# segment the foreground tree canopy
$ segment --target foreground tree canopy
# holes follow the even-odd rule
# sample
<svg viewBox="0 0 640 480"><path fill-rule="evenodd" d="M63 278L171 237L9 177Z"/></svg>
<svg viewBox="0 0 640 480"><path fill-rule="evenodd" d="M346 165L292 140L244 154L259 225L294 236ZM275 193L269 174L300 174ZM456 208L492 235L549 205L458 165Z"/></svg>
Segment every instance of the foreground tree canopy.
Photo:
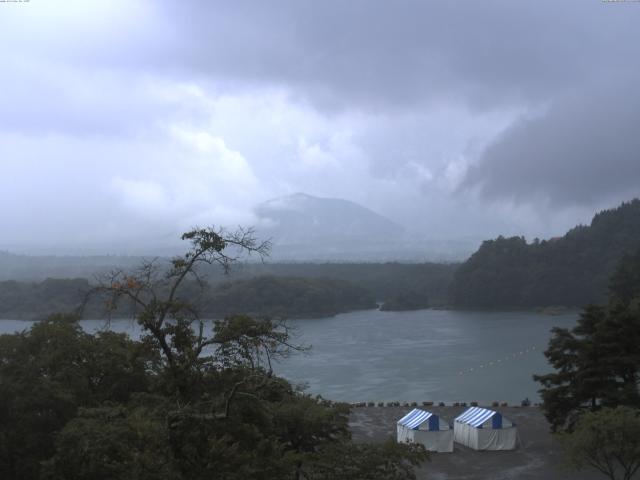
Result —
<svg viewBox="0 0 640 480"><path fill-rule="evenodd" d="M268 244L255 242L251 231L226 232L212 229L196 229L182 236L192 244L185 256L174 258L170 270L162 270L149 261L133 272L113 271L96 289L110 311L129 301L144 332L140 341L106 330L93 335L83 331L74 315L53 315L22 333L0 336L0 478L23 479L273 479L415 479L414 467L429 457L421 446L352 443L347 426L348 406L308 395L273 373L272 361L304 348L291 343L286 324L237 314L215 323L213 331L208 333L195 308L181 294L181 285L189 279L199 283L199 265L216 264L226 270L243 253L267 254Z"/></svg>
<svg viewBox="0 0 640 480"><path fill-rule="evenodd" d="M612 480L631 480L640 467L640 410L627 407L604 408L599 411L587 413L578 420L572 433L565 433L559 436L563 450L566 465L573 469L581 470L585 467L590 467L600 472Z"/></svg>
<svg viewBox="0 0 640 480"><path fill-rule="evenodd" d="M541 393L546 415L554 430L572 430L575 423L585 411L596 411L603 407L627 406L640 408L640 302L640 251L623 257L611 280L610 297L607 306L589 306L582 313L577 326L572 329L555 328L547 350L545 354L557 372L533 377L543 385Z"/></svg>

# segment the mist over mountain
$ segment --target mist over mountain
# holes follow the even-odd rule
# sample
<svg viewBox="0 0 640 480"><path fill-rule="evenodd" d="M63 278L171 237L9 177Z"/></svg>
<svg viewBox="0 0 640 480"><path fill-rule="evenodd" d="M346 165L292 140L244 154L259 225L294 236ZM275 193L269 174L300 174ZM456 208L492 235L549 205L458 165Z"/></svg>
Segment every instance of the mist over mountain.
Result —
<svg viewBox="0 0 640 480"><path fill-rule="evenodd" d="M480 245L482 238L460 236L455 238L434 232L430 235L428 227L406 226L353 201L337 198L324 198L301 193L271 199L255 206L252 220L232 222L221 224L212 218L190 226L214 225L233 229L236 224L254 228L257 240L271 239L273 246L269 261L323 262L327 261L348 262L377 262L381 261L422 262L455 262L464 260ZM185 244L179 239L185 229L177 225L168 226L151 238L124 234L120 242L110 238L100 242L76 243L28 244L18 245L0 242L0 279L40 279L50 275L61 277L85 276L96 271L103 271L106 265L112 266L129 265L142 257L170 257L183 251ZM248 258L249 263L256 259Z"/></svg>
<svg viewBox="0 0 640 480"><path fill-rule="evenodd" d="M387 218L351 201L333 198L321 198L302 193L297 193L292 195L271 199L257 206L254 211L258 219L257 233L260 237L270 238L273 243L272 258L294 260L307 259L337 259L348 258L382 250L389 250L397 237L403 234L404 228Z"/></svg>
<svg viewBox="0 0 640 480"><path fill-rule="evenodd" d="M444 236L430 235L403 225L353 201L337 198L324 198L302 193L267 200L253 208L253 221L245 223L244 227L254 227L257 240L271 239L273 247L268 261L323 262L329 261L342 262L453 262L465 260L478 246L482 239L467 237L452 238ZM187 245L179 239L184 230L175 225L164 230L151 239L127 235L122 241L108 240L80 245L59 243L26 245L0 244L0 279L40 280L49 276L60 278L85 277L116 267L133 265L143 257L167 258L181 253ZM210 224L233 229L233 224L221 225L213 219ZM258 260L250 257L244 260L250 262Z"/></svg>
<svg viewBox="0 0 640 480"><path fill-rule="evenodd" d="M258 217L261 231L272 237L275 245L284 246L306 245L315 247L322 246L330 250L351 249L357 245L379 245L397 242L404 234L404 227L381 215L357 203L342 199L317 197L302 193L297 193L292 195L271 199L257 206L254 211Z"/></svg>
<svg viewBox="0 0 640 480"><path fill-rule="evenodd" d="M114 269L128 269L136 267L144 257L136 256L102 255L81 256L61 255L30 255L16 254L5 251L0 251L0 281L12 280L23 281L41 281L49 277L54 278L80 278L92 279L97 275L105 273Z"/></svg>
<svg viewBox="0 0 640 480"><path fill-rule="evenodd" d="M275 198L258 205L254 210L257 217L257 235L262 238L270 238L273 243L272 258L276 260L345 260L384 261L393 260L416 261L435 258L448 260L462 257L473 249L472 245L455 249L465 242L438 242L423 237L412 232L404 226L357 203L340 198L323 198L301 193Z"/></svg>

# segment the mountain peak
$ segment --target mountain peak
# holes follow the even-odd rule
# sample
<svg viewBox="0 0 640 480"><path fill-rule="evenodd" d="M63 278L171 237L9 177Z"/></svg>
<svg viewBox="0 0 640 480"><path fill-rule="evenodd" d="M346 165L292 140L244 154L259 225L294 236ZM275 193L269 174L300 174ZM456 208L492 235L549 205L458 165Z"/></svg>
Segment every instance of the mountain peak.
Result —
<svg viewBox="0 0 640 480"><path fill-rule="evenodd" d="M276 246L292 245L309 247L316 252L321 249L337 252L343 252L347 250L366 249L374 245L385 244L397 240L404 230L401 226L389 219L361 205L345 199L317 197L300 192L290 195L271 199L257 206L255 211L259 219L259 230L271 236Z"/></svg>

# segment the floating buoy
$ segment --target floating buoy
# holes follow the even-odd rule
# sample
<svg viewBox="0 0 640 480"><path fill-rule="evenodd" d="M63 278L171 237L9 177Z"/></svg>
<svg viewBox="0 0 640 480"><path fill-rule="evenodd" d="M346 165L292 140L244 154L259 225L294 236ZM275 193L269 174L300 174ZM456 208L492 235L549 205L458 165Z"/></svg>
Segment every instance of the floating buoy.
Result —
<svg viewBox="0 0 640 480"><path fill-rule="evenodd" d="M475 367L471 367L467 370L463 370L459 371L458 375L463 375L468 372L474 372L474 369L485 369L483 368L500 364L504 361L506 363L511 359L515 359L519 355L521 356L532 351L536 350L536 346L532 346L523 350L515 352L508 354L503 358L496 359L495 361L491 361L487 363L480 364Z"/></svg>

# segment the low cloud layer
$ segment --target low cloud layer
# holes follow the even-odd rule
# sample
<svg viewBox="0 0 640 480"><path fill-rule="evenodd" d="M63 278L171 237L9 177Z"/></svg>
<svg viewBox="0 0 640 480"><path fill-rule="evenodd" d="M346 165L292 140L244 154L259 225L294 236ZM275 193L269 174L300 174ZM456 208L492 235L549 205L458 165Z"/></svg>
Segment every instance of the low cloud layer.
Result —
<svg viewBox="0 0 640 480"><path fill-rule="evenodd" d="M483 197L491 199L508 198L520 203L535 199L548 201L555 207L582 205L598 205L604 202L618 201L640 195L640 136L637 129L640 124L640 97L637 90L638 81L636 76L633 81L609 82L596 88L582 89L552 104L547 111L532 118L518 121L495 140L483 153L479 162L470 169L464 181L464 187L478 187Z"/></svg>
<svg viewBox="0 0 640 480"><path fill-rule="evenodd" d="M575 223L588 221L594 211L640 194L639 139L634 133L640 110L638 51L640 47L640 7L630 2L524 2L325 1L110 1L54 0L0 5L0 49L4 64L0 104L0 211L5 227L0 237L0 248L23 249L40 246L144 245L197 223L250 224L256 221L252 208L264 200L300 191L319 196L344 198L363 204L424 236L485 238L503 233L553 237Z"/></svg>

